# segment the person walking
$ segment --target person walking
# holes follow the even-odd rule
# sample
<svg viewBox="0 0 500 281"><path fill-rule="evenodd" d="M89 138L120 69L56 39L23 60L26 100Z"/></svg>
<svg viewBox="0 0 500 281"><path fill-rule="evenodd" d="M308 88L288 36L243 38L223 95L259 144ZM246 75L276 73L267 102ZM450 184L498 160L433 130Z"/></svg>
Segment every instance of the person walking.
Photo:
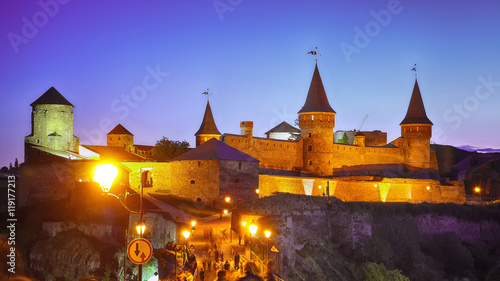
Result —
<svg viewBox="0 0 500 281"><path fill-rule="evenodd" d="M255 263L251 261L248 261L244 266L243 272L243 276L239 277L241 278L236 279L236 281L263 281L263 280L259 275L260 271Z"/></svg>
<svg viewBox="0 0 500 281"><path fill-rule="evenodd" d="M274 272L274 261L271 259L266 262L266 267L267 269L264 275L264 281L277 281L279 277L280 280L282 278Z"/></svg>
<svg viewBox="0 0 500 281"><path fill-rule="evenodd" d="M219 270L217 273L217 278L213 281L226 281L228 280L224 277L226 276L226 272L223 270Z"/></svg>

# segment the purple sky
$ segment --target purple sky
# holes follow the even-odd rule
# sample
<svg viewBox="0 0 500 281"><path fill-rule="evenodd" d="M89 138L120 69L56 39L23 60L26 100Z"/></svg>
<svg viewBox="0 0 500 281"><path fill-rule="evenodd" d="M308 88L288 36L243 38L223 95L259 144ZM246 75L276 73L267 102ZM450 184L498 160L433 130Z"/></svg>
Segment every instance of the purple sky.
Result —
<svg viewBox="0 0 500 281"><path fill-rule="evenodd" d="M216 123L222 133L240 133L239 122L243 120L254 121L254 134L259 136L283 120L292 124L305 100L314 67L314 57L305 53L319 46L319 68L330 103L337 113L335 130L357 129L368 113L363 129L388 131L388 142L400 136L399 124L405 115L414 81L413 64L417 64L419 83L429 119L434 123L434 143L500 148L500 109L500 40L499 1L425 1L421 0L381 1L279 1L275 0L133 1L62 1L1 1L0 80L2 97L0 149L0 166L7 165L17 157L22 163L24 137L30 133L30 104L52 85L76 106L74 131L83 144L105 144L104 135L119 122L134 134L136 144L154 145L162 136L195 144L194 134L200 126L206 102L201 93L210 88L210 99ZM159 69L159 77L146 81L147 94L138 92L151 70ZM130 103L121 99L129 95Z"/></svg>

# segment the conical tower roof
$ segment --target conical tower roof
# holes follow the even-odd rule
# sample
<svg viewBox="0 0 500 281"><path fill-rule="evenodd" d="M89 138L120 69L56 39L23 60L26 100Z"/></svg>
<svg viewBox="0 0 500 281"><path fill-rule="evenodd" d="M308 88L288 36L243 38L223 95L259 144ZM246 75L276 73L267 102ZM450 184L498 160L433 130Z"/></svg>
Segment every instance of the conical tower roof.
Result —
<svg viewBox="0 0 500 281"><path fill-rule="evenodd" d="M41 96L30 105L31 106L43 104L53 104L68 105L74 107L67 99L63 96L53 87L49 89Z"/></svg>
<svg viewBox="0 0 500 281"><path fill-rule="evenodd" d="M207 101L207 104L205 112L202 123L199 129L195 134L195 136L203 134L209 134L220 135L220 133L218 130L213 117L209 101Z"/></svg>
<svg viewBox="0 0 500 281"><path fill-rule="evenodd" d="M415 80L415 83L410 101L408 108L407 113L400 125L411 124L428 124L433 125L433 123L428 119L423 102L420 90L418 84L417 80Z"/></svg>
<svg viewBox="0 0 500 281"><path fill-rule="evenodd" d="M120 124L119 124L109 132L108 135L112 134L119 135L127 134L128 135L132 135L133 137L133 134L131 133L124 127Z"/></svg>
<svg viewBox="0 0 500 281"><path fill-rule="evenodd" d="M335 113L335 112L330 105L326 94L318 68L316 63L313 75L308 94L304 105L298 113L311 112L330 112Z"/></svg>

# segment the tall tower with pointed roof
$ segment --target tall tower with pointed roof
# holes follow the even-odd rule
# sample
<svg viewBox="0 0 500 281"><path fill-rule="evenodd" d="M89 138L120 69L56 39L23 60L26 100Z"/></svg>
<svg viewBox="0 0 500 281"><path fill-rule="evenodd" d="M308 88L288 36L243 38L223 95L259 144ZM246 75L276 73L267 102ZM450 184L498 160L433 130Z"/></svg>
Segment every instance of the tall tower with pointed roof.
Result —
<svg viewBox="0 0 500 281"><path fill-rule="evenodd" d="M69 151L78 153L79 149L79 138L73 135L74 116L73 111L74 105L72 104L53 87L52 87L31 104L32 109L31 134L25 137L25 143L28 145L35 145L59 151Z"/></svg>
<svg viewBox="0 0 500 281"><path fill-rule="evenodd" d="M134 151L134 135L124 127L120 124L117 125L117 126L110 131L107 135L107 146L110 147L119 147L129 151Z"/></svg>
<svg viewBox="0 0 500 281"><path fill-rule="evenodd" d="M432 135L432 129L433 123L428 119L417 80L415 82L412 94L406 116L400 124L402 136L400 146L402 146L404 152L405 163L413 167L420 168L430 168L430 139Z"/></svg>
<svg viewBox="0 0 500 281"><path fill-rule="evenodd" d="M207 103L205 112L202 123L201 124L199 130L195 133L196 141L196 145L197 147L207 141L213 138L220 140L221 135L215 123L210 105L209 101L207 99Z"/></svg>
<svg viewBox="0 0 500 281"><path fill-rule="evenodd" d="M298 112L299 118L299 126L301 130L301 136L303 139L303 169L308 172L314 173L320 175L331 175L332 171L332 151L334 135L333 134L333 129L335 126L335 112L330 105L321 79L317 64L316 63L306 101L302 109Z"/></svg>

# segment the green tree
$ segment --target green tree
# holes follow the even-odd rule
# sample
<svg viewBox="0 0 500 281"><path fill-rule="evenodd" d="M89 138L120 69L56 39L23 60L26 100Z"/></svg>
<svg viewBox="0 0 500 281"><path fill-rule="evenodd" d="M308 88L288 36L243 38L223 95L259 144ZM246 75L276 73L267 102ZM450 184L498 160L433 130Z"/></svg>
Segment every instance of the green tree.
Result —
<svg viewBox="0 0 500 281"><path fill-rule="evenodd" d="M154 160L159 161L167 161L172 159L188 151L189 143L185 140L181 142L180 141L170 140L166 137L164 137L156 143L156 144L152 151L152 156Z"/></svg>
<svg viewBox="0 0 500 281"><path fill-rule="evenodd" d="M349 139L346 133L347 132L344 132L343 137L337 141L338 143L347 144L349 143Z"/></svg>

